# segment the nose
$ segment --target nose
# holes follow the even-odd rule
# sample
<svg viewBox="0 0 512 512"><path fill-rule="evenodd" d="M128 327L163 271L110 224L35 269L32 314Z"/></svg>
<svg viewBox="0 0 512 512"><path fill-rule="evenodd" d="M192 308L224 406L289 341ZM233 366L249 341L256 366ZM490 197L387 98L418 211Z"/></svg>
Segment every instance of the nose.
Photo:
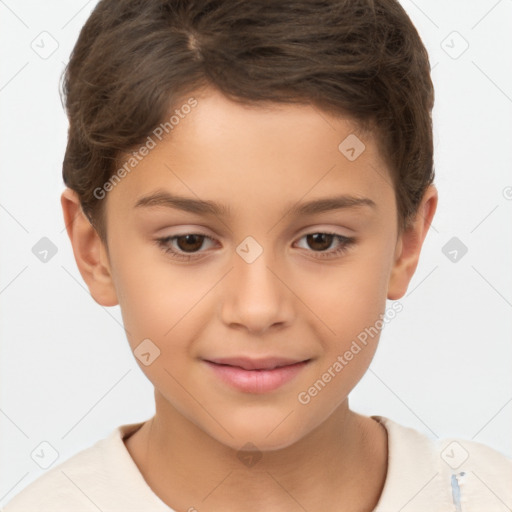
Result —
<svg viewBox="0 0 512 512"><path fill-rule="evenodd" d="M220 296L221 297L220 312L223 323L231 328L245 329L252 334L262 334L272 328L282 328L290 324L294 317L293 294L286 282L286 277L280 272L270 251L264 250L254 261L246 260L238 254L233 255L233 268L224 281Z"/></svg>

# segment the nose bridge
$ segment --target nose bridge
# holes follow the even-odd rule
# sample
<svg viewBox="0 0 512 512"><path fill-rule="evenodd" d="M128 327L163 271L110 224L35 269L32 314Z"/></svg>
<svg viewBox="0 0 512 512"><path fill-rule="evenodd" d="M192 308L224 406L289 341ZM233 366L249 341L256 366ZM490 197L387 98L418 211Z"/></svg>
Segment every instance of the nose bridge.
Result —
<svg viewBox="0 0 512 512"><path fill-rule="evenodd" d="M281 324L289 322L292 315L291 294L278 276L279 272L275 270L276 265L273 250L260 244L254 237L248 236L236 247L236 252L233 256L233 269L230 273L223 290L221 308L223 321L227 324L240 324L252 331L263 331L275 324Z"/></svg>

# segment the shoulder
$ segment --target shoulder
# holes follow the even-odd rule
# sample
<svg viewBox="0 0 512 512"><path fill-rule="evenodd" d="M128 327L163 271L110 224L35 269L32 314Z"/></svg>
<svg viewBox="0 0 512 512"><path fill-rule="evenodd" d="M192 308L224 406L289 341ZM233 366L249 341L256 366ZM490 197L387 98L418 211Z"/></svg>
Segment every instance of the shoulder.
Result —
<svg viewBox="0 0 512 512"><path fill-rule="evenodd" d="M118 497L126 494L122 486L129 486L130 482L126 482L126 477L131 477L135 473L128 463L134 464L132 460L125 459L129 454L124 450L122 437L127 431L135 429L142 424L131 424L118 427L106 437L98 441L93 445L79 452L65 461L47 471L26 487L3 508L1 512L77 512L98 512L98 510L118 510L111 505L118 504Z"/></svg>
<svg viewBox="0 0 512 512"><path fill-rule="evenodd" d="M101 459L105 444L105 440L101 440L92 446L76 454L65 461L48 470L27 486L5 506L2 512L31 512L51 510L58 512L67 510L71 507L78 512L92 510L93 505L87 506L88 495L96 474L101 474Z"/></svg>
<svg viewBox="0 0 512 512"><path fill-rule="evenodd" d="M500 512L512 506L512 459L488 446L478 442L455 437L435 438L381 416L372 417L382 423L388 432L388 473L377 512L387 512L393 508L418 511L449 510L471 512Z"/></svg>

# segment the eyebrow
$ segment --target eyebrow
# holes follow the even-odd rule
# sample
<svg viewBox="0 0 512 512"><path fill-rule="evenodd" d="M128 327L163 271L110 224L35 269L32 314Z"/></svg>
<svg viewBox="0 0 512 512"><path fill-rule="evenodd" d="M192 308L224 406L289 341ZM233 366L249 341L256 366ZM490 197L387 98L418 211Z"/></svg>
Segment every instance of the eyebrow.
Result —
<svg viewBox="0 0 512 512"><path fill-rule="evenodd" d="M211 215L228 217L232 214L228 206L209 200L202 200L186 197L171 194L165 191L157 191L137 200L134 208L153 207L167 207L201 215ZM377 204L369 198L349 195L340 195L338 196L318 199L303 203L297 203L288 207L285 211L294 216L303 216L317 214L340 209L358 208L366 206L376 210Z"/></svg>

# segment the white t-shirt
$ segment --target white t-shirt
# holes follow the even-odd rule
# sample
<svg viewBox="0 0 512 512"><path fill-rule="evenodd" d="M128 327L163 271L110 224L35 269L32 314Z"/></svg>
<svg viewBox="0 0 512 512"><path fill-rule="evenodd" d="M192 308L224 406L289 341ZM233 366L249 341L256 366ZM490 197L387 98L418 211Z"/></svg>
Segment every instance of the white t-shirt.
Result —
<svg viewBox="0 0 512 512"><path fill-rule="evenodd" d="M476 442L450 438L434 440L419 432L381 416L371 416L383 424L388 433L388 469L384 487L375 512L505 512L512 507L512 459L485 445ZM124 437L138 429L143 423L135 423L117 427L105 438L49 470L26 487L3 508L4 512L175 512L162 501L147 484L123 442Z"/></svg>

